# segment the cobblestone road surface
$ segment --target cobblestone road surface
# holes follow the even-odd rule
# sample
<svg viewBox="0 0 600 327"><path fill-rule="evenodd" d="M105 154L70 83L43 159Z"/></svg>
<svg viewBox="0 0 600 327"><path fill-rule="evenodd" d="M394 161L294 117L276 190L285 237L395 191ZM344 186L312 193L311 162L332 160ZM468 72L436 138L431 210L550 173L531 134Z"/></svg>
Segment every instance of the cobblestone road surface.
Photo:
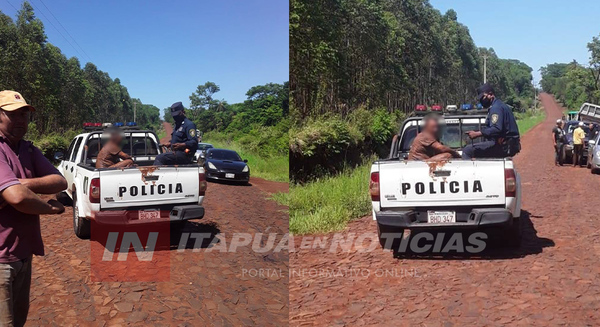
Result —
<svg viewBox="0 0 600 327"><path fill-rule="evenodd" d="M516 166L522 177L524 221L523 246L516 251L497 247L480 257L438 258L427 257L394 259L391 253L380 250L369 253L361 253L356 250L348 252L313 249L290 253L290 325L373 325L377 324L423 326L512 325L597 325L600 320L600 218L597 213L600 206L600 178L584 168L558 167L554 166L551 130L562 111L550 95L541 94L540 98L547 111L547 119L522 137L522 152L515 157ZM376 232L376 225L369 216L350 222L343 235ZM322 277L300 273L302 269L307 270L358 271L367 270L372 273L366 277L359 274L344 273L341 277ZM381 277L376 276L378 270L395 274ZM295 243L299 243L301 238L295 237Z"/></svg>
<svg viewBox="0 0 600 327"><path fill-rule="evenodd" d="M46 257L34 257L30 312L28 326L124 326L128 325L161 326L198 326L207 325L230 326L253 325L283 325L288 323L288 252L272 253L254 253L249 246L240 248L234 253L208 252L204 249L194 252L193 246L181 252L170 250L171 273L169 282L90 282L90 241L78 239L73 232L71 207L65 213L59 216L41 216L42 232L46 248ZM257 233L261 232L283 234L288 231L288 220L287 207L281 206L269 199L269 192L282 191L287 192L287 184L251 179L251 186L244 186L209 183L205 202L206 214L204 219L187 223L183 231L191 233L222 233L229 242L233 232ZM248 273L244 274L242 269L267 269L282 273L253 277Z"/></svg>

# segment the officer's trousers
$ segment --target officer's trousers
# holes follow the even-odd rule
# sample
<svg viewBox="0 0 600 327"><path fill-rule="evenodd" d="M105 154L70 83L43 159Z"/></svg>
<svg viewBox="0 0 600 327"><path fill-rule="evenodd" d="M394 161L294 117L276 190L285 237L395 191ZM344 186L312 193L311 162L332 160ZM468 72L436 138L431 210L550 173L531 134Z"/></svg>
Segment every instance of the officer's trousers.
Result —
<svg viewBox="0 0 600 327"><path fill-rule="evenodd" d="M174 165L191 164L192 160L191 156L186 155L185 151L176 151L174 152L169 152L163 153L157 156L154 163L155 166L170 165Z"/></svg>
<svg viewBox="0 0 600 327"><path fill-rule="evenodd" d="M495 141L484 141L468 145L463 148L462 157L463 159L482 158L504 158L506 155L502 145L499 144Z"/></svg>

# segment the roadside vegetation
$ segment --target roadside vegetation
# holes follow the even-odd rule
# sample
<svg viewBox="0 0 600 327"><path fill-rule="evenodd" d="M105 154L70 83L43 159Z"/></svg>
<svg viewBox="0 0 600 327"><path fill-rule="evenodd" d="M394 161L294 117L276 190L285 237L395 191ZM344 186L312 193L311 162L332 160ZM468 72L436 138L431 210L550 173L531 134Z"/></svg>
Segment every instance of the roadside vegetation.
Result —
<svg viewBox="0 0 600 327"><path fill-rule="evenodd" d="M595 36L587 45L590 56L589 65L584 65L574 60L569 63L557 63L546 65L540 69L542 78L540 84L544 91L553 94L558 101L569 110L578 110L583 103L588 102L597 104L600 103L600 36Z"/></svg>

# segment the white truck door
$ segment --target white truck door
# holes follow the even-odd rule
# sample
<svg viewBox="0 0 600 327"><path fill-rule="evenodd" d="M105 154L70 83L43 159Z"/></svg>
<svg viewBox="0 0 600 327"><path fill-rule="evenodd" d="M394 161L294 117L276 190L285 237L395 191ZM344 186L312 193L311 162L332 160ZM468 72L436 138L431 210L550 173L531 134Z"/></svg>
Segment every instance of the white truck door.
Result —
<svg viewBox="0 0 600 327"><path fill-rule="evenodd" d="M63 165L62 169L63 169L65 179L67 180L68 188L69 193L73 191L72 186L73 185L75 166L76 166L75 159L79 150L83 137L80 136L73 140L70 146L69 150L65 156L62 165Z"/></svg>

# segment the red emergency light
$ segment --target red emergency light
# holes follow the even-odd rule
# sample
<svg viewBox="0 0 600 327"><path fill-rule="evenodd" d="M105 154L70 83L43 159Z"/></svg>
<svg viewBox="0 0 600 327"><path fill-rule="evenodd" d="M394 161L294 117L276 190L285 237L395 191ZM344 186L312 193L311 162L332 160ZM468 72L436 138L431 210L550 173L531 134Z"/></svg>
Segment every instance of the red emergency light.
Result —
<svg viewBox="0 0 600 327"><path fill-rule="evenodd" d="M441 111L442 109L441 105L437 104L433 104L435 105L432 105L431 110L434 111Z"/></svg>
<svg viewBox="0 0 600 327"><path fill-rule="evenodd" d="M415 110L418 111L426 111L426 106L421 104L419 104L415 106Z"/></svg>

